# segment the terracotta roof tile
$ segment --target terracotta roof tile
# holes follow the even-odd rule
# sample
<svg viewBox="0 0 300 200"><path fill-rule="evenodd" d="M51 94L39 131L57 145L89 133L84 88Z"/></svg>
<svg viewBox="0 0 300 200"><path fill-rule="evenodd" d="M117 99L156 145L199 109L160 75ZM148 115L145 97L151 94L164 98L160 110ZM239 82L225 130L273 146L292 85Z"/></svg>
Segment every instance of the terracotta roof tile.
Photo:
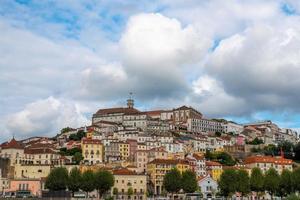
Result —
<svg viewBox="0 0 300 200"><path fill-rule="evenodd" d="M184 164L188 165L189 164L187 160L175 159L177 160L173 159L154 159L154 160L149 163L152 164L175 164L173 165L180 164Z"/></svg>
<svg viewBox="0 0 300 200"><path fill-rule="evenodd" d="M17 141L13 138L10 142L2 144L2 149L24 149L23 145L19 142Z"/></svg>
<svg viewBox="0 0 300 200"><path fill-rule="evenodd" d="M140 111L134 108L129 108L125 107L127 108L119 107L121 108L116 108L100 109L98 110L95 115L102 115L111 114L120 113L129 114L140 113Z"/></svg>
<svg viewBox="0 0 300 200"><path fill-rule="evenodd" d="M206 166L222 166L219 162L211 161L206 161Z"/></svg>
<svg viewBox="0 0 300 200"><path fill-rule="evenodd" d="M123 168L119 169L113 170L113 174L116 175L137 175L135 172L130 170L126 168Z"/></svg>
<svg viewBox="0 0 300 200"><path fill-rule="evenodd" d="M264 156L250 156L252 157L247 157L244 161L245 164L258 163L271 163L283 165L292 164L293 162L292 160L283 158L281 157Z"/></svg>

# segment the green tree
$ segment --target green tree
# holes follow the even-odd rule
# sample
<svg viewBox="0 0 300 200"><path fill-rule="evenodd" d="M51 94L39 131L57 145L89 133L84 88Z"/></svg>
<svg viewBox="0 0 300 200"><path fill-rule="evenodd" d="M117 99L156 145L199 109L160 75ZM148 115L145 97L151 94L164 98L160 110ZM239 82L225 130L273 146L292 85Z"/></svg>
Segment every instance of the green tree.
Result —
<svg viewBox="0 0 300 200"><path fill-rule="evenodd" d="M215 135L217 137L219 137L223 134L221 132L217 131L216 130Z"/></svg>
<svg viewBox="0 0 300 200"><path fill-rule="evenodd" d="M259 169L261 168L254 168L251 170L250 183L250 189L258 194L259 197L260 195L260 193L264 191L264 176L261 170Z"/></svg>
<svg viewBox="0 0 300 200"><path fill-rule="evenodd" d="M268 191L271 196L271 199L273 199L273 195L277 192L278 192L279 189L280 177L276 170L274 168L270 168L265 174L264 185L265 190Z"/></svg>
<svg viewBox="0 0 300 200"><path fill-rule="evenodd" d="M95 173L95 188L98 192L100 198L101 198L103 194L111 189L111 188L114 184L114 176L109 171L105 170L100 170Z"/></svg>
<svg viewBox="0 0 300 200"><path fill-rule="evenodd" d="M233 166L237 163L236 162L231 155L225 152L222 152L217 154L217 159L221 164L229 166Z"/></svg>
<svg viewBox="0 0 300 200"><path fill-rule="evenodd" d="M248 194L249 192L250 194L250 179L248 174L246 170L241 169L236 172L236 176L237 182L236 190L242 194L242 196L244 196Z"/></svg>
<svg viewBox="0 0 300 200"><path fill-rule="evenodd" d="M300 161L300 142L299 142L294 146L294 150L293 148L295 155L293 159L296 159L294 160Z"/></svg>
<svg viewBox="0 0 300 200"><path fill-rule="evenodd" d="M127 195L131 197L132 196L134 192L133 193L133 188L131 187L129 187L127 193Z"/></svg>
<svg viewBox="0 0 300 200"><path fill-rule="evenodd" d="M114 187L113 190L113 195L117 195L115 196L118 197L118 188ZM117 197L117 199L118 199L118 198Z"/></svg>
<svg viewBox="0 0 300 200"><path fill-rule="evenodd" d="M292 175L293 179L292 177L293 186L294 190L300 192L300 167L296 168L293 172Z"/></svg>
<svg viewBox="0 0 300 200"><path fill-rule="evenodd" d="M197 178L195 173L192 171L188 170L182 173L182 188L185 193L191 193L195 192L198 188Z"/></svg>
<svg viewBox="0 0 300 200"><path fill-rule="evenodd" d="M76 135L77 135L77 136L80 141L84 136L85 138L86 134L83 130L79 130Z"/></svg>
<svg viewBox="0 0 300 200"><path fill-rule="evenodd" d="M264 154L266 155L270 155L274 156L278 154L278 151L276 146L272 144L267 145L269 146L264 147Z"/></svg>
<svg viewBox="0 0 300 200"><path fill-rule="evenodd" d="M73 133L75 134L70 134L69 136L69 140L71 140L78 141L79 139L77 135L78 134Z"/></svg>
<svg viewBox="0 0 300 200"><path fill-rule="evenodd" d="M286 200L300 200L300 197L297 195L295 194L291 194L287 196Z"/></svg>
<svg viewBox="0 0 300 200"><path fill-rule="evenodd" d="M95 176L92 170L88 170L82 173L82 181L80 187L80 189L86 192L87 192L87 194L95 189Z"/></svg>
<svg viewBox="0 0 300 200"><path fill-rule="evenodd" d="M74 193L74 192L79 191L82 180L81 178L81 174L80 170L76 167L74 169L73 167L69 174L68 185L68 189Z"/></svg>
<svg viewBox="0 0 300 200"><path fill-rule="evenodd" d="M249 144L256 145L263 144L263 140L256 137L253 141L247 143Z"/></svg>
<svg viewBox="0 0 300 200"><path fill-rule="evenodd" d="M279 192L281 196L285 196L292 193L293 191L293 187L292 172L290 170L284 169L281 174L280 179L279 188Z"/></svg>
<svg viewBox="0 0 300 200"><path fill-rule="evenodd" d="M67 188L68 180L68 171L63 167L60 167L52 169L50 173L47 177L45 185L46 189L47 188L51 191L57 191L64 190Z"/></svg>
<svg viewBox="0 0 300 200"><path fill-rule="evenodd" d="M68 127L63 128L61 130L61 134L68 132L72 130L72 128Z"/></svg>
<svg viewBox="0 0 300 200"><path fill-rule="evenodd" d="M172 195L179 192L181 188L181 183L182 177L179 171L175 168L174 168L169 171L169 173L168 171L164 177L163 182L163 186L167 192L171 193Z"/></svg>
<svg viewBox="0 0 300 200"><path fill-rule="evenodd" d="M220 179L218 183L220 190L221 194L227 197L233 196L231 195L236 191L237 187L237 174L235 170L233 169L225 169L222 174L221 173Z"/></svg>
<svg viewBox="0 0 300 200"><path fill-rule="evenodd" d="M80 164L80 163L83 159L82 153L78 152L75 153L73 158L75 162L77 165Z"/></svg>

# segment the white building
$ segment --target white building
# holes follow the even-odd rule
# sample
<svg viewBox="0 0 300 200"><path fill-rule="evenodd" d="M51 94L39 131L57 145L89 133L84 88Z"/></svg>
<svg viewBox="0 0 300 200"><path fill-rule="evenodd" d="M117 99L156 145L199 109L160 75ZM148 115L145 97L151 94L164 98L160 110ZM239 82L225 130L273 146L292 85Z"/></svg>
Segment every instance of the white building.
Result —
<svg viewBox="0 0 300 200"><path fill-rule="evenodd" d="M198 182L198 184L201 189L202 195L203 193L203 198L206 199L211 198L215 198L216 194L218 190L218 184L209 174L206 176L201 178Z"/></svg>
<svg viewBox="0 0 300 200"><path fill-rule="evenodd" d="M226 122L228 123L222 123L222 126L225 133L227 133L240 134L243 130L244 129L243 125L241 125L236 123L230 122Z"/></svg>
<svg viewBox="0 0 300 200"><path fill-rule="evenodd" d="M188 131L197 133L204 132L221 132L225 131L223 129L222 123L214 120L206 119L197 119L193 118L195 119L188 119L187 122L187 129Z"/></svg>

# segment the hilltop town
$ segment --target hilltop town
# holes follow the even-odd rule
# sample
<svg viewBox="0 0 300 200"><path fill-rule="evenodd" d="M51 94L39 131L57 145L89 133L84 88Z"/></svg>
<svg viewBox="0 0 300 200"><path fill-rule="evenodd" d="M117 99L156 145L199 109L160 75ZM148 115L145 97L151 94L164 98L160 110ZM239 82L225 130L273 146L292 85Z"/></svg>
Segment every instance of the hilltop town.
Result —
<svg viewBox="0 0 300 200"><path fill-rule="evenodd" d="M95 171L102 169L110 171L114 178L114 184L110 190L105 192L121 199L145 199L149 196L162 196L166 194L164 187L164 176L170 171L175 168L181 173L188 170L195 173L200 194L205 198L216 197L220 191L219 183L223 172L227 169L244 169L250 176L253 168L260 168L263 174L273 167L279 175L285 169L292 171L297 165L295 161L300 158L298 145L299 137L297 132L290 129L282 128L269 120L244 124L240 124L222 119L208 119L199 111L187 105L172 109L141 111L134 107L134 100L129 98L125 107L99 109L92 116L92 124L82 127L63 128L61 132L51 138L38 136L20 140L14 138L0 145L0 193L5 196L27 195L41 197L50 189L45 184L50 173L56 168L64 167L69 172L76 167L82 173L90 170ZM95 191L90 191L89 196L97 196Z"/></svg>

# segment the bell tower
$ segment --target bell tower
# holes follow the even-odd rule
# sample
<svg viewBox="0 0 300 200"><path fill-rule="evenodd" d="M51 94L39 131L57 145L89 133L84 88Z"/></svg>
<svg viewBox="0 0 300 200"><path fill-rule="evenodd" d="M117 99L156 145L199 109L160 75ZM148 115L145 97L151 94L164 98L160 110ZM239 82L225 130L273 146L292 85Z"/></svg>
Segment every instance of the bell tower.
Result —
<svg viewBox="0 0 300 200"><path fill-rule="evenodd" d="M130 92L129 95L129 99L127 99L127 104L128 108L133 108L134 106L134 101L132 97L132 94L134 93Z"/></svg>

